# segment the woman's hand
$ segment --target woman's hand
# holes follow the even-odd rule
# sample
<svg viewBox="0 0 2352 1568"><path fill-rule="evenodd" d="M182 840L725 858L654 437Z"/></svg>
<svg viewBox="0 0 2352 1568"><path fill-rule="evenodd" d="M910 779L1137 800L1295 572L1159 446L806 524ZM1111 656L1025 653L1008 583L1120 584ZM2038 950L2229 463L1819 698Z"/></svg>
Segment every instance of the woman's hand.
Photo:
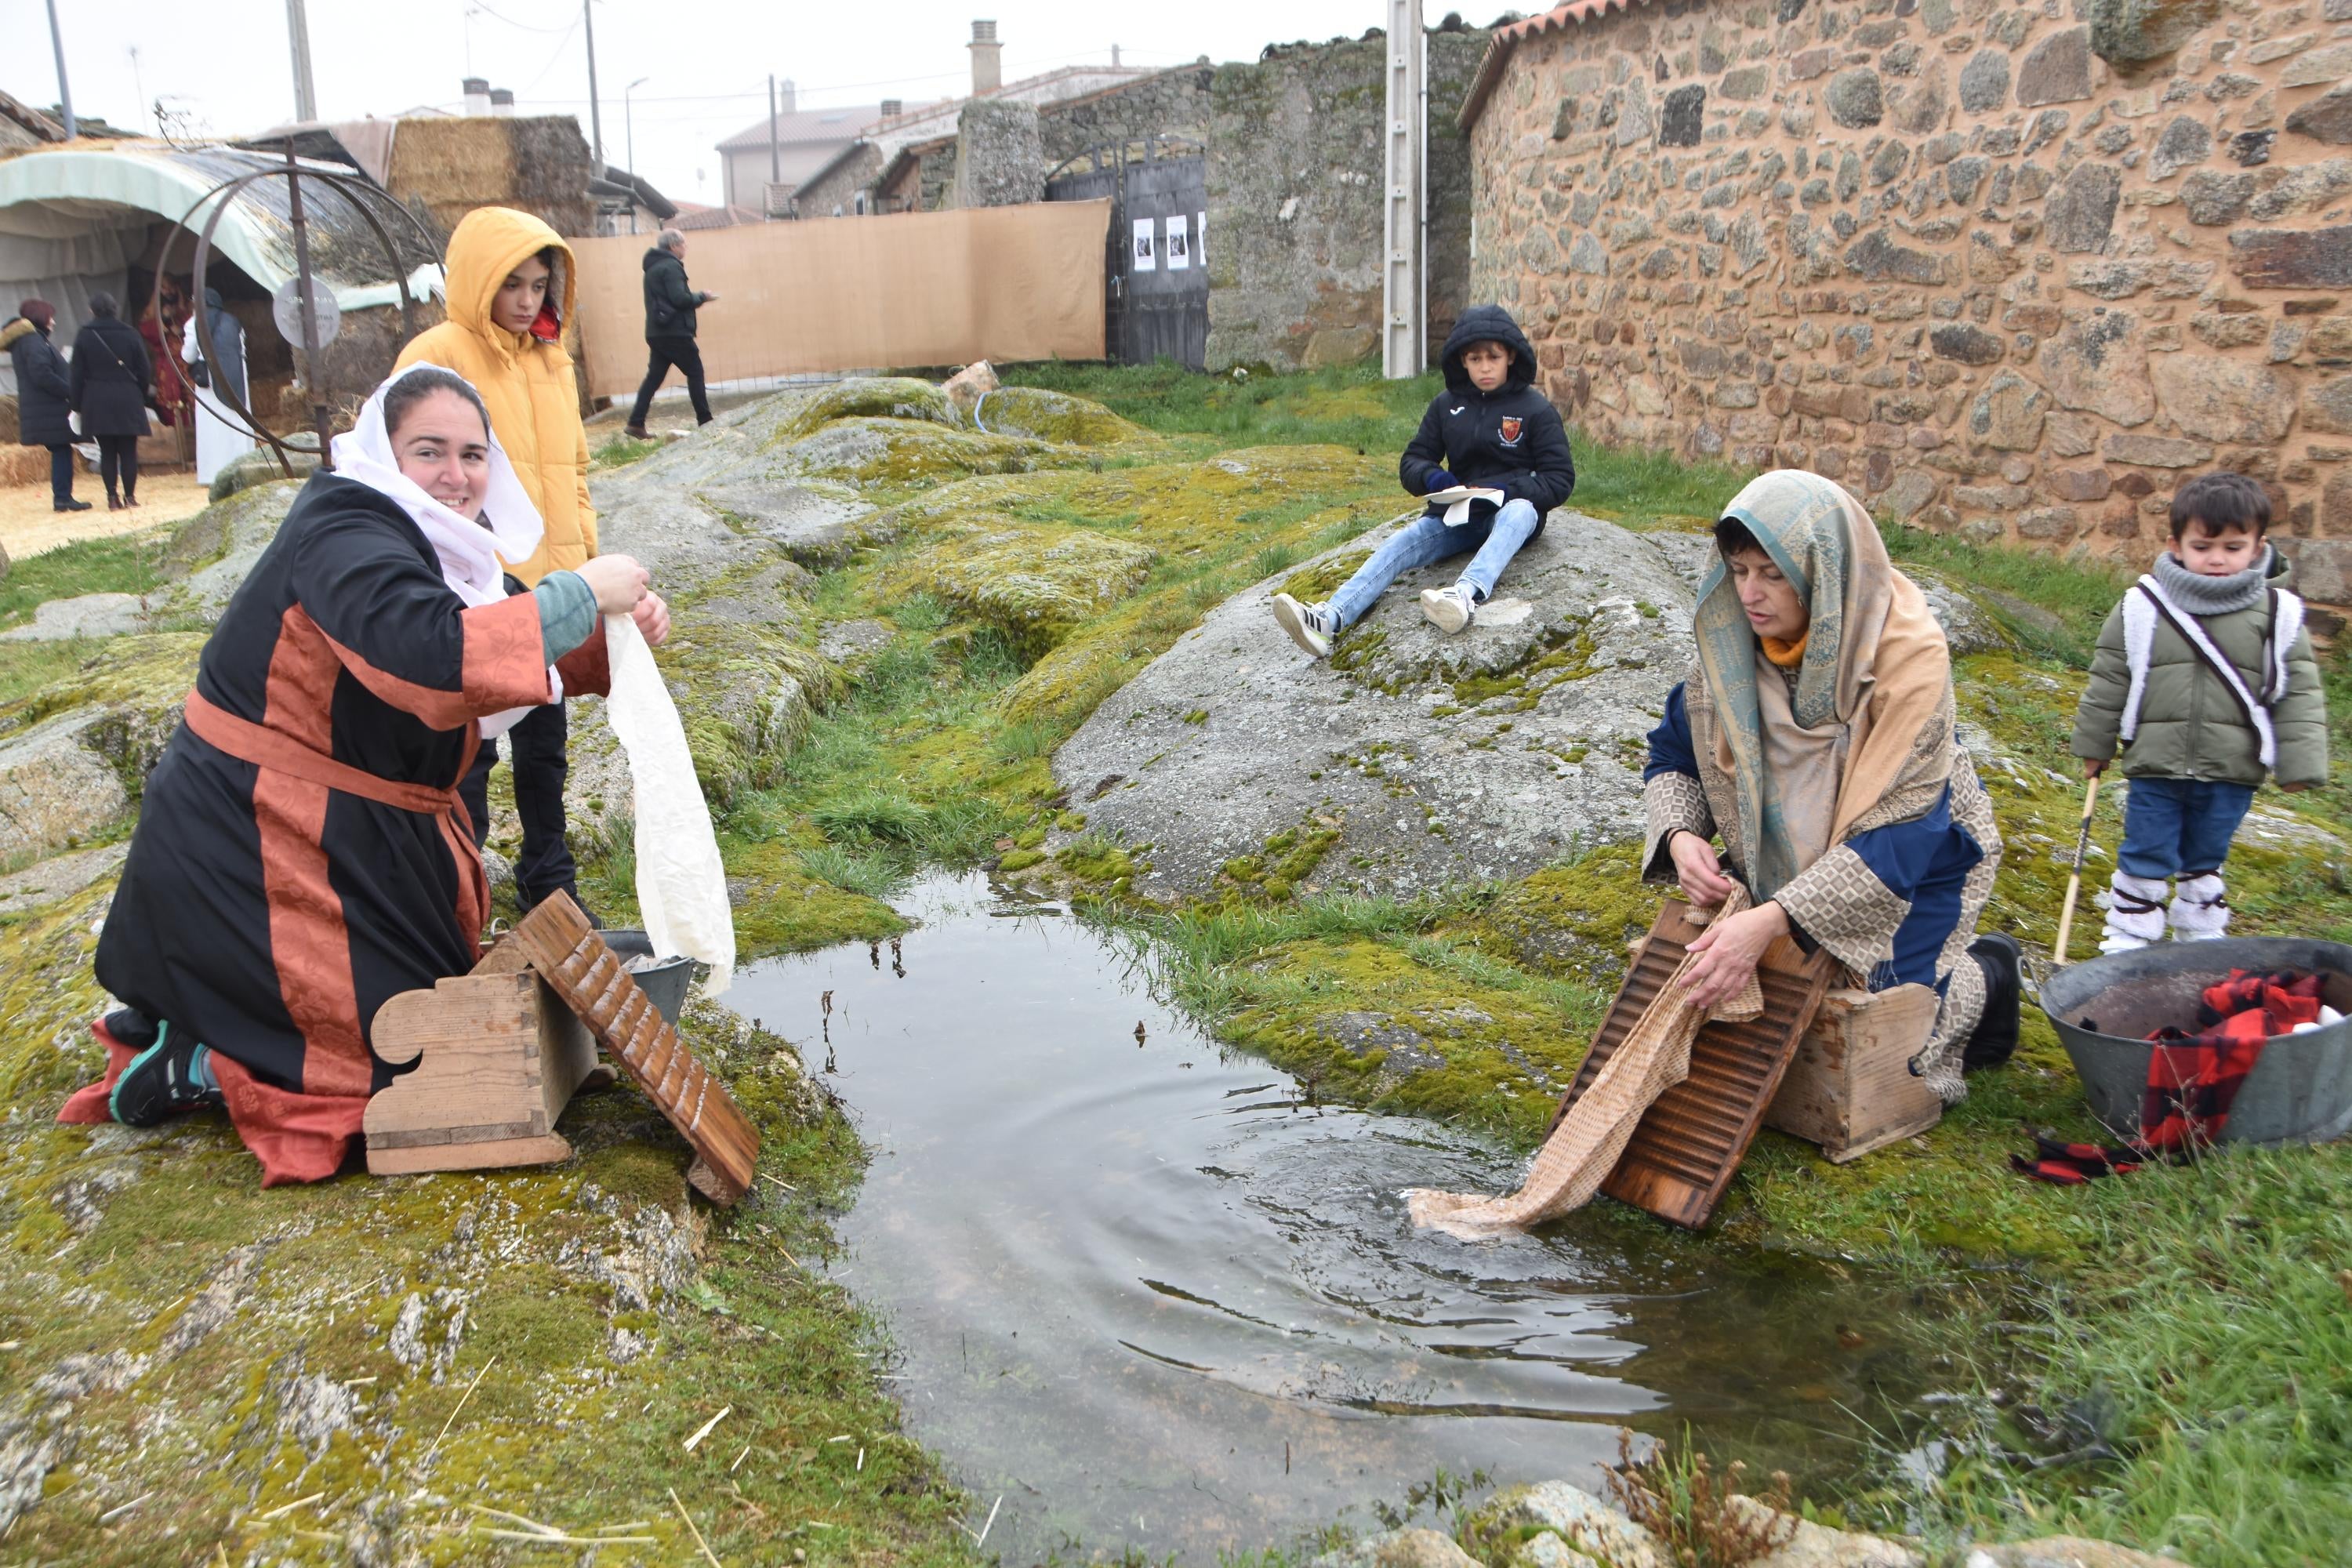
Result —
<svg viewBox="0 0 2352 1568"><path fill-rule="evenodd" d="M600 615L632 615L649 592L649 574L634 558L620 553L596 556L575 570L593 593Z"/></svg>
<svg viewBox="0 0 2352 1568"><path fill-rule="evenodd" d="M1719 920L1688 945L1687 952L1698 957L1682 981L1686 992L1685 1001L1695 1007L1710 1008L1738 994L1754 973L1762 954L1775 940L1787 934L1790 928L1785 911L1774 901Z"/></svg>
<svg viewBox="0 0 2352 1568"><path fill-rule="evenodd" d="M1696 906L1711 909L1720 906L1729 895L1735 884L1721 874L1719 860L1711 845L1694 832L1677 829L1670 837L1668 849L1676 869L1679 885Z"/></svg>
<svg viewBox="0 0 2352 1568"><path fill-rule="evenodd" d="M633 609L632 616L644 639L649 647L658 647L665 641L670 627L670 619L667 604L659 595L648 592Z"/></svg>

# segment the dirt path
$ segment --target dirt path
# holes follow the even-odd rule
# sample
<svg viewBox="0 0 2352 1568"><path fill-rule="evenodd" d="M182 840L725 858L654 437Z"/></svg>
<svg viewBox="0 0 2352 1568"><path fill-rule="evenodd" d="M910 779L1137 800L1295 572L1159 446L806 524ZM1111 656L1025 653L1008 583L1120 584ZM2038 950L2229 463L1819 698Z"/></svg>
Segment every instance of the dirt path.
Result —
<svg viewBox="0 0 2352 1568"><path fill-rule="evenodd" d="M94 503L89 511L60 513L54 510L47 480L35 485L0 488L0 543L12 560L22 559L76 540L112 536L137 531L191 517L206 504L206 489L190 474L155 473L141 477L139 508L109 512L102 489L95 476L77 475L76 498Z"/></svg>

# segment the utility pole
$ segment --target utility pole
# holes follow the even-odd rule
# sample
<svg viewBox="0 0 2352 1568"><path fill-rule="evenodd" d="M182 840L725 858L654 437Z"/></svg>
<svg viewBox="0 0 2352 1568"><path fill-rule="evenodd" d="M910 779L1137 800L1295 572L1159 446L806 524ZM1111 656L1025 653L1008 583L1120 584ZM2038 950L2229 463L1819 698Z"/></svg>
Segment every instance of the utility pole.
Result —
<svg viewBox="0 0 2352 1568"><path fill-rule="evenodd" d="M1419 374L1425 363L1425 310L1423 307L1426 108L1424 99L1425 39L1421 0L1390 0L1386 45L1388 55L1385 105L1387 122L1385 179L1382 351L1384 377L1400 380Z"/></svg>
<svg viewBox="0 0 2352 1568"><path fill-rule="evenodd" d="M318 117L306 14L305 0L287 0L289 37L292 64L296 121L302 122L314 121Z"/></svg>
<svg viewBox="0 0 2352 1568"><path fill-rule="evenodd" d="M625 89L625 133L629 172L634 182L635 176L633 111L630 97L636 86L643 85L651 78L642 77L631 82ZM637 232L635 191L633 185L630 208L630 231L633 235Z"/></svg>
<svg viewBox="0 0 2352 1568"><path fill-rule="evenodd" d="M68 140L78 136L78 125L72 103L58 16L57 0L47 0L59 91L63 127Z"/></svg>
<svg viewBox="0 0 2352 1568"><path fill-rule="evenodd" d="M771 167L770 184L781 183L780 131L777 121L777 102L775 77L771 73L768 79L768 113L770 132Z"/></svg>
<svg viewBox="0 0 2352 1568"><path fill-rule="evenodd" d="M601 137L601 112L597 95L596 59L593 26L593 0L583 0L583 16L586 39L592 126L592 146L596 175L602 179L604 166Z"/></svg>

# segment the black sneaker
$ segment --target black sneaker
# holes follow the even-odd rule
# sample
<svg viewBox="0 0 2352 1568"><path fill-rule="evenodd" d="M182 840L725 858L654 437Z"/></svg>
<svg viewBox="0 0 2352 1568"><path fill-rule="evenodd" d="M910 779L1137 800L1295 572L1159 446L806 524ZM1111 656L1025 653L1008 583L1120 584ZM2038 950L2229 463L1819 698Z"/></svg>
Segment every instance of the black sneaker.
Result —
<svg viewBox="0 0 2352 1568"><path fill-rule="evenodd" d="M1962 1049L1963 1071L2001 1066L2012 1057L2020 1038L2021 1002L2021 949L2014 937L1996 931L1979 936L1968 949L1968 956L1983 969L1987 988L1986 1003L1979 1024Z"/></svg>
<svg viewBox="0 0 2352 1568"><path fill-rule="evenodd" d="M200 1080L197 1068L208 1048L167 1023L158 1024L155 1040L135 1057L116 1082L110 1098L110 1111L116 1122L146 1128L194 1110L223 1104L221 1093Z"/></svg>
<svg viewBox="0 0 2352 1568"><path fill-rule="evenodd" d="M70 499L64 501L53 503L53 511L60 513L77 512L92 510L91 503L75 499Z"/></svg>

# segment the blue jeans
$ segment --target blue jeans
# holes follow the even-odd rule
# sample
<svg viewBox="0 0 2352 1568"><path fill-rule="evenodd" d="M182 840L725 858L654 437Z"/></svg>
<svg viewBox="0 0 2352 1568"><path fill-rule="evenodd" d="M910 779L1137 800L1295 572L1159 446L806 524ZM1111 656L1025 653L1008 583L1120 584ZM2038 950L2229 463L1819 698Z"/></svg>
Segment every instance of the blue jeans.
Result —
<svg viewBox="0 0 2352 1568"><path fill-rule="evenodd" d="M2253 787L2229 783L2163 778L2130 778L2124 834L2117 858L2118 868L2129 875L2158 880L2217 871L2224 861L2236 829L2248 811L2255 793Z"/></svg>
<svg viewBox="0 0 2352 1568"><path fill-rule="evenodd" d="M1382 543L1328 603L1340 627L1354 624L1401 574L1470 551L1476 551L1459 579L1473 587L1480 602L1490 596L1501 573L1538 526L1542 518L1531 502L1513 499L1496 510L1486 521L1473 520L1458 527L1448 527L1441 518L1425 515L1402 528Z"/></svg>

